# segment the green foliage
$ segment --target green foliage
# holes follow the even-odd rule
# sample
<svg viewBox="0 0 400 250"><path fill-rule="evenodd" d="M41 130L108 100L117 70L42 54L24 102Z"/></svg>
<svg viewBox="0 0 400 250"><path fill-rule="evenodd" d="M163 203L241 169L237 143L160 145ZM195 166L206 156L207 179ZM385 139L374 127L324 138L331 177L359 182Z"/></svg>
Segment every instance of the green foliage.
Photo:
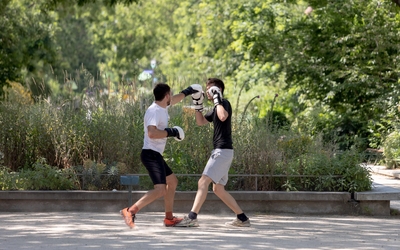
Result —
<svg viewBox="0 0 400 250"><path fill-rule="evenodd" d="M327 151L316 148L313 150L319 150L310 154L304 155L302 159L302 163L304 167L302 173L306 175L315 176L310 178L302 178L302 184L313 190L320 191L343 191L354 192L364 190L362 191L371 190L372 181L369 170L361 165L362 159L361 154L354 150L345 151L341 153L336 151Z"/></svg>
<svg viewBox="0 0 400 250"><path fill-rule="evenodd" d="M14 172L13 172L8 168L1 166L0 167L0 190L17 190L19 189L18 180L18 174Z"/></svg>
<svg viewBox="0 0 400 250"><path fill-rule="evenodd" d="M38 158L45 157L49 164L64 168L81 165L88 159L99 164L107 162L123 162L132 172L143 172L138 157L143 139L142 116L151 99L152 80L139 82L137 75L145 69L149 69L151 58L158 60L153 76L170 84L177 92L184 85L200 82L211 76L223 78L227 86L225 96L230 99L234 108L234 136L237 161L232 169L232 173L296 173L298 166L306 170L304 163L323 164L332 158L330 153L315 151L316 140L334 144L337 149L346 150L356 146L358 140L363 141L362 147L379 147L386 135L393 131L397 114L399 61L398 7L389 1L303 1L247 1L241 0L223 1L161 0L156 3L146 1L135 4L135 0L75 1L80 7L63 0L53 1L42 0L34 3L26 1L3 1L0 7L0 38L3 42L0 53L0 86L6 85L6 79L27 83L28 91L21 91L0 105L0 152L4 152L4 164L14 171L24 168L31 168ZM189 138L196 138L179 143L169 139L165 154L169 163L182 173L200 173L211 149L212 127L196 127L191 113L185 112L181 117L181 106L171 108L171 124L183 124ZM260 188L300 190L304 187L325 190L324 182L336 186L324 175L323 180L275 179L263 179ZM232 188L251 187L251 181L234 179ZM37 104L33 105L23 102L14 103L21 95L34 97ZM309 3L314 9L310 15L303 14ZM272 114L274 126L265 127ZM319 152L318 156L309 156L312 151ZM279 130L280 126L287 127L286 131ZM341 184L344 189L355 189ZM190 104L190 100L185 100L183 105Z"/></svg>
<svg viewBox="0 0 400 250"><path fill-rule="evenodd" d="M55 167L52 167L44 163L44 159L35 163L32 167L32 169L22 170L18 173L19 172L11 172L11 170L7 168L3 167L0 170L0 184L1 190L69 190L77 188L77 181L75 173L68 169L64 169L60 170Z"/></svg>
<svg viewBox="0 0 400 250"><path fill-rule="evenodd" d="M49 163L62 167L72 166L82 164L84 159L90 159L100 162L105 159L116 162L121 161L133 169L140 161L137 156L140 150L143 133L142 116L143 110L132 104L115 100L104 101L91 106L81 107L90 104L90 98L67 100L61 103L50 103L43 101L33 105L22 105L5 102L0 105L0 122L1 126L0 131L0 152L4 152L4 164L15 171L23 167L29 167L40 157L46 158Z"/></svg>
<svg viewBox="0 0 400 250"><path fill-rule="evenodd" d="M45 0L43 4L44 7L50 9L52 9L60 5L67 6L71 5L71 1L61 0ZM111 6L118 4L130 5L131 4L136 3L139 1L137 0L102 0L102 2L104 5ZM79 5L79 6L83 6L89 4L95 3L97 1L93 0L74 0L73 3Z"/></svg>
<svg viewBox="0 0 400 250"><path fill-rule="evenodd" d="M98 163L91 160L85 160L83 165L75 166L74 171L79 181L80 189L87 190L106 190L121 189L120 182L120 175L127 174L130 172L129 168L124 163L118 162L104 163Z"/></svg>
<svg viewBox="0 0 400 250"><path fill-rule="evenodd" d="M326 1L317 3L313 0L314 8L313 13L291 23L282 35L282 44L286 44L285 59L281 61L289 86L296 86L300 87L298 94L309 100L316 100L327 108L326 112L333 112L337 116L335 123L329 125L338 128L340 134L350 137L370 137L371 133L367 129L367 120L380 121L384 118L389 107L397 103L399 90L398 85L399 64L395 62L399 60L399 50L398 33L399 16L395 6L390 2L370 1L367 4L363 1Z"/></svg>
<svg viewBox="0 0 400 250"><path fill-rule="evenodd" d="M88 8L81 7L79 8L71 6L70 8L66 8L62 11L51 13L51 17L53 21L54 25L52 30L54 34L53 38L57 46L58 57L58 62L52 65L53 73L50 77L57 79L59 84L66 84L70 80L78 81L80 72L77 69L85 68L91 76L97 76L99 72L98 63L103 60L99 54L99 50L93 43L93 34L89 31L90 19L81 17L86 15ZM99 11L94 5L91 9L92 14L96 16ZM81 92L83 88L83 85L77 82L77 92Z"/></svg>
<svg viewBox="0 0 400 250"><path fill-rule="evenodd" d="M134 105L112 99L97 107L68 107L73 103L66 103L62 107L41 103L22 106L3 103L0 107L8 112L2 118L2 137L0 151L4 153L4 164L8 166L14 164L14 170L19 170L23 176L32 175L36 171L55 171L43 163L34 161L44 156L62 169L73 169L75 174L79 175L80 188L92 190L102 190L119 189L119 175L125 173L146 173L139 160L143 137L143 110ZM271 175L271 178L265 177L258 181L258 190L285 190L352 191L368 190L369 173L360 166L361 159L356 157L356 151L339 153L334 143L326 144L319 136L309 136L289 130L271 130L265 122L259 122L254 119L255 122L238 124L234 119L233 133L235 157L230 174L250 174ZM213 129L211 124L207 126L196 126L194 116L194 110L177 105L170 109L170 125L180 125L185 131L186 139L180 142L168 140L164 155L165 159L175 173L186 174L200 174L206 164L212 148ZM236 178L227 185L227 189L254 190L254 179L244 178ZM37 181L33 183L24 178L25 187L30 189L55 188L51 183ZM193 177L184 178L177 189L186 190L196 190L197 183ZM151 188L151 183L143 182L147 187ZM34 178L44 176L42 172Z"/></svg>
<svg viewBox="0 0 400 250"><path fill-rule="evenodd" d="M18 189L25 190L67 190L76 189L76 177L74 172L69 168L63 169L59 169L55 167L50 166L46 164L44 159L42 159L33 164L32 169L22 169L18 176Z"/></svg>
<svg viewBox="0 0 400 250"><path fill-rule="evenodd" d="M346 191L350 192L370 190L372 183L369 171L359 164L362 162L362 155L355 149L349 150L342 152L338 150L336 143L325 143L321 136L308 136L291 131L281 130L271 132L267 127L265 123L255 124L240 127L240 129L235 129L234 140L235 138L235 159L232 167L233 173L254 174L263 174L271 177L259 179L257 186L258 190L275 190L298 191L302 190L315 191ZM233 187L243 190L254 190L254 179L248 178L240 181Z"/></svg>
<svg viewBox="0 0 400 250"><path fill-rule="evenodd" d="M46 72L46 67L54 63L56 56L54 42L51 37L51 32L47 24L48 20L45 15L40 15L37 9L32 8L31 2L23 1L9 1L2 7L0 19L0 39L1 43L0 50L0 97L2 96L3 88L7 80L12 81L18 81L23 82L26 77L30 79L36 76L43 77Z"/></svg>
<svg viewBox="0 0 400 250"><path fill-rule="evenodd" d="M400 157L400 133L397 129L395 131L389 134L384 141L383 146L383 153L387 168L395 168L399 167Z"/></svg>
<svg viewBox="0 0 400 250"><path fill-rule="evenodd" d="M136 90L152 86L152 82L139 81L136 76L149 67L151 58L157 60L154 77L170 83L174 81L173 77L198 82L212 76L223 78L227 86L226 97L231 97L237 118L253 96L261 96L249 108L244 119L251 113L263 118L270 112L269 105L275 94L280 94L274 108L312 134L324 133L327 139L333 134L343 137L341 145L352 146L354 138L367 138L370 146L379 147L381 140L391 129L389 110L397 105L399 93L398 81L399 67L399 18L397 1L319 1L279 1L235 0L222 2L213 0L201 1L186 0L182 1L162 0L157 2L126 0L111 0L97 1L85 0L69 1L40 0L33 3L29 1L3 1L1 6L0 37L3 41L0 55L0 93L7 80L27 83L33 97L46 97L58 92L78 93L90 89L79 82L83 72L75 72L76 68L83 66L91 76L91 88L122 84L136 86ZM312 14L305 14L304 10L310 4L313 8Z"/></svg>

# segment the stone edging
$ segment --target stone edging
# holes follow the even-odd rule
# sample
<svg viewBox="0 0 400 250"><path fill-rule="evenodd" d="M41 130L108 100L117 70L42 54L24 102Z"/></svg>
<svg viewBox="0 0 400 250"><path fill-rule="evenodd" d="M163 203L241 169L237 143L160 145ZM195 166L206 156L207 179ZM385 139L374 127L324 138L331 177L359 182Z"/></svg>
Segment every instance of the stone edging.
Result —
<svg viewBox="0 0 400 250"><path fill-rule="evenodd" d="M293 192L271 191L234 191L230 192L245 212L276 213L313 214L364 215L390 216L390 200L400 200L400 192L394 188L393 192L375 192L377 191L355 193L353 197L350 193L344 192ZM0 212L43 212L58 211L117 212L122 208L128 206L128 191L11 191L0 191ZM174 208L175 212L185 213L189 212L194 200L196 191L176 191ZM209 192L207 199L202 208L202 212L221 213L232 212L214 193ZM150 212L163 211L163 199L159 199L142 210ZM147 191L132 191L132 201L140 199Z"/></svg>

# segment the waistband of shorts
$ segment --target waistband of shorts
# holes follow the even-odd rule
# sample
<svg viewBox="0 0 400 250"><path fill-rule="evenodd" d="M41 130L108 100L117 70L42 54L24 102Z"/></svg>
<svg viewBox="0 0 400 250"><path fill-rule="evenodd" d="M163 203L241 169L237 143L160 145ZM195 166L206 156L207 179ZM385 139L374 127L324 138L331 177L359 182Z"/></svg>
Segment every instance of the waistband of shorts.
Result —
<svg viewBox="0 0 400 250"><path fill-rule="evenodd" d="M151 149L143 149L142 147L142 152L151 153L155 153L161 155L159 152Z"/></svg>
<svg viewBox="0 0 400 250"><path fill-rule="evenodd" d="M227 151L234 151L234 149L228 148L214 148L213 150Z"/></svg>

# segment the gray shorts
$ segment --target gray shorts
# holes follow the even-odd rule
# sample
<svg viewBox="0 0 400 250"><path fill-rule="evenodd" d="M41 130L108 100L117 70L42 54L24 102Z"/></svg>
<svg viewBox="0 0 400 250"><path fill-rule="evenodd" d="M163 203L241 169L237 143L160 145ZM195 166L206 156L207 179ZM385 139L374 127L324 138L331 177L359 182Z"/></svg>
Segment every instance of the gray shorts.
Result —
<svg viewBox="0 0 400 250"><path fill-rule="evenodd" d="M211 154L211 155L203 172L203 175L210 177L215 184L220 184L225 186L227 184L228 178L228 173L233 159L234 151L233 149L214 149Z"/></svg>

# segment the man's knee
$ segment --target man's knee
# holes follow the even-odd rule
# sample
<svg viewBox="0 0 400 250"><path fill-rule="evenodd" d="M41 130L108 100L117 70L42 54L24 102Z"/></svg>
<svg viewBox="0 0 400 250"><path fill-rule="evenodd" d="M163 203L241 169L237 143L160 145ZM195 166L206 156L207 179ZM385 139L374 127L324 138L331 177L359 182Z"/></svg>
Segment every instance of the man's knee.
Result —
<svg viewBox="0 0 400 250"><path fill-rule="evenodd" d="M199 180L198 183L198 188L208 188L208 187L212 181L210 177L203 175L202 176Z"/></svg>
<svg viewBox="0 0 400 250"><path fill-rule="evenodd" d="M157 197L161 197L165 196L166 192L166 185L162 184L158 185L155 185L154 189L157 193Z"/></svg>
<svg viewBox="0 0 400 250"><path fill-rule="evenodd" d="M178 184L178 180L176 176L172 174L172 175L167 176L166 180L167 182L168 188L171 188L176 189L176 188Z"/></svg>
<svg viewBox="0 0 400 250"><path fill-rule="evenodd" d="M224 193L222 192L226 192L225 190L225 186L220 184L214 184L213 187L213 192L218 195L219 194Z"/></svg>

